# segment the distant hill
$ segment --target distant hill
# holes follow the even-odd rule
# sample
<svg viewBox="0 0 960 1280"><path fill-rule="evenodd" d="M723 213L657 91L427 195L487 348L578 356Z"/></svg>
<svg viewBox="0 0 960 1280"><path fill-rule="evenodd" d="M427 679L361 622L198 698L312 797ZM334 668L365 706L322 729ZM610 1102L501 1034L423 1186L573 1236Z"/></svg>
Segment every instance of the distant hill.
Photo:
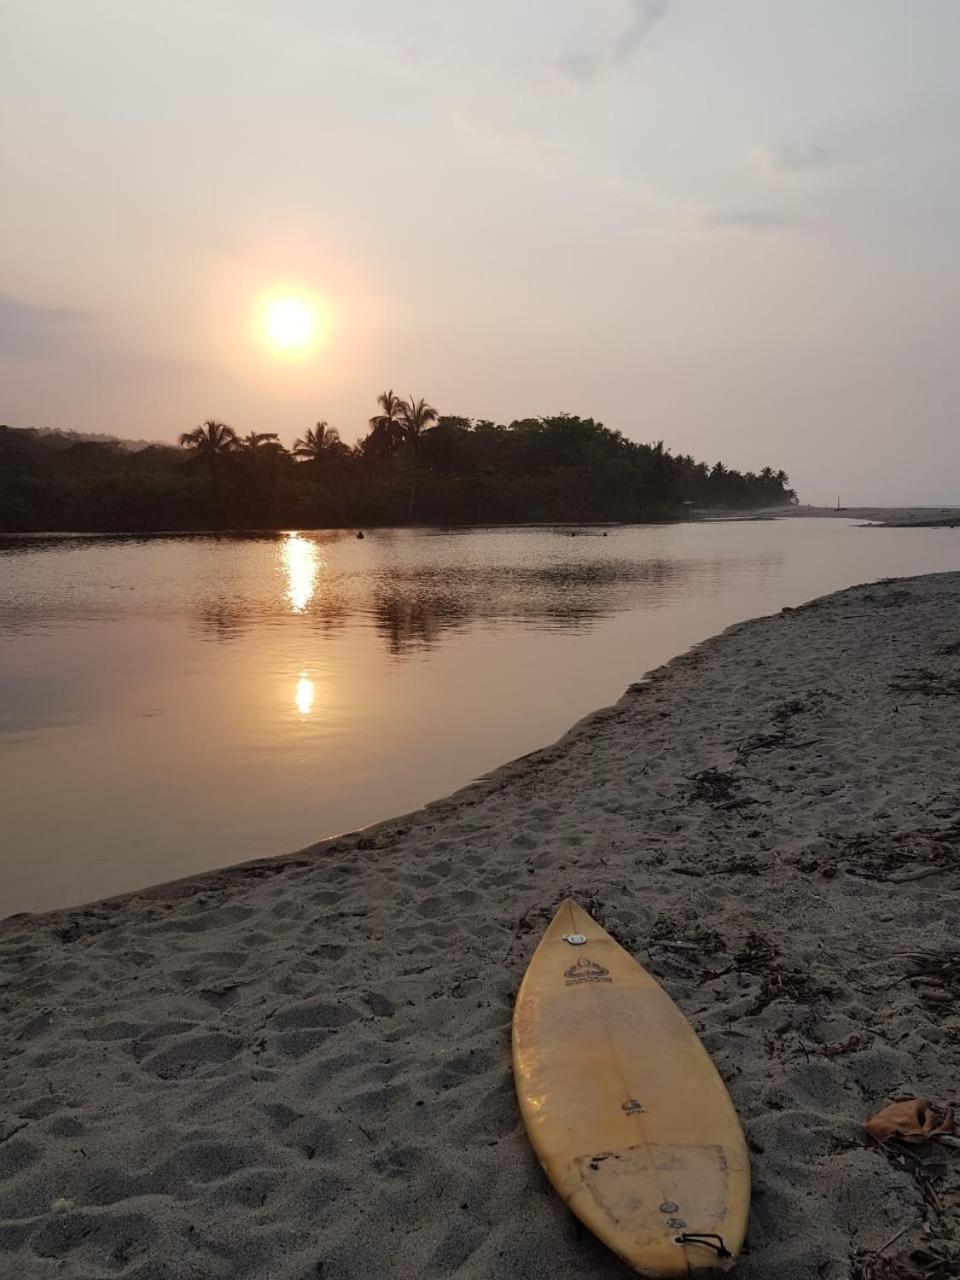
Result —
<svg viewBox="0 0 960 1280"><path fill-rule="evenodd" d="M62 441L65 446L80 442L93 442L116 445L130 452L136 452L160 443L143 439L128 439L105 433L79 431L71 429L49 428L26 428L52 443Z"/></svg>

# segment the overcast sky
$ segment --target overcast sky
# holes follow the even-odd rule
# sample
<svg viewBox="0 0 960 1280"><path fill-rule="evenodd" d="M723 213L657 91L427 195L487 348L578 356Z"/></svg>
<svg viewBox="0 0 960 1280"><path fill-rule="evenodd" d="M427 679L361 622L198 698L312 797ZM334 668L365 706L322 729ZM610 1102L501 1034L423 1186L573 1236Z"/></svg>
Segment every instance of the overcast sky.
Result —
<svg viewBox="0 0 960 1280"><path fill-rule="evenodd" d="M170 439L209 416L290 439L323 417L350 442L363 430L381 388L425 396L442 411L500 420L565 411L594 416L636 438L744 468L785 467L806 501L960 502L959 0L311 0L2 0L0 29L0 421ZM280 359L250 337L256 300L275 288L307 289L330 309L329 339L308 358Z"/></svg>

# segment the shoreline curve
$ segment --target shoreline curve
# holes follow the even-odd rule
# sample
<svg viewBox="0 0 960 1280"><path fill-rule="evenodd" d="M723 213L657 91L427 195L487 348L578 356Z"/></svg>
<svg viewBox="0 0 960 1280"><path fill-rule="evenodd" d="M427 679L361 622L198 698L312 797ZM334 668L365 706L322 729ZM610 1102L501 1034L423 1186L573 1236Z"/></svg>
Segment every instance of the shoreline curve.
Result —
<svg viewBox="0 0 960 1280"><path fill-rule="evenodd" d="M758 627L783 615L799 612L874 586L915 582L956 576L950 571L937 573L882 579L854 585L810 599L797 606L786 606L774 612L739 621L700 641L630 683L617 701L584 714L554 741L501 764L456 790L404 813L378 820L362 827L325 837L295 850L234 863L69 906L37 912L25 911L0 918L0 935L8 922L35 921L58 918L100 907L115 909L142 900L171 901L194 892L224 888L221 878L242 880L265 876L289 867L303 867L325 853L341 853L351 849L364 853L364 843L383 834L406 834L410 828L478 801L521 777L525 771L553 760L583 732L628 708L652 682L667 679L674 670L698 658L736 633Z"/></svg>

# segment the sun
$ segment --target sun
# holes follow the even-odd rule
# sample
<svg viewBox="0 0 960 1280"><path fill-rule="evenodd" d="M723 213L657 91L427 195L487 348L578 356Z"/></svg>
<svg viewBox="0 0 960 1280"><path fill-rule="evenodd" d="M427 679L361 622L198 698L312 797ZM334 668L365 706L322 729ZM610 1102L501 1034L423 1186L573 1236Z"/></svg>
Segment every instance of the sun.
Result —
<svg viewBox="0 0 960 1280"><path fill-rule="evenodd" d="M261 303L260 331L263 341L275 353L292 356L309 354L322 342L326 330L325 316L318 300L304 293L278 292L267 295Z"/></svg>
<svg viewBox="0 0 960 1280"><path fill-rule="evenodd" d="M298 298L280 297L269 301L267 311L267 325L270 341L276 346L282 349L302 348L312 341L316 328L315 316L309 304Z"/></svg>

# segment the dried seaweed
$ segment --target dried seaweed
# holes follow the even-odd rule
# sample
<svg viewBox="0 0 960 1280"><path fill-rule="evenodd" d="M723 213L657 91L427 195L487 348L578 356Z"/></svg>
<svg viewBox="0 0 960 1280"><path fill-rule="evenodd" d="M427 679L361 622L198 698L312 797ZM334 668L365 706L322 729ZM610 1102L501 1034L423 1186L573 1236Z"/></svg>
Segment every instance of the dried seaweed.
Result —
<svg viewBox="0 0 960 1280"><path fill-rule="evenodd" d="M843 1041L824 1044L821 1049L821 1053L828 1058L833 1058L856 1052L865 1047L866 1041L860 1035L852 1034L847 1040Z"/></svg>
<svg viewBox="0 0 960 1280"><path fill-rule="evenodd" d="M960 823L955 822L945 827L925 827L906 831L873 833L835 841L837 860L849 874L892 883L902 883L960 867Z"/></svg>
<svg viewBox="0 0 960 1280"><path fill-rule="evenodd" d="M949 1168L938 1146L931 1151L924 1148L919 1150L895 1139L877 1146L894 1167L909 1174L920 1191L926 1203L938 1216L943 1210L943 1203L938 1188Z"/></svg>
<svg viewBox="0 0 960 1280"><path fill-rule="evenodd" d="M757 999L744 1013L749 1016L759 1013L776 1000L783 998L805 1003L826 991L809 973L787 967L781 963L779 950L772 941L755 932L749 934L741 950L735 954L732 964L717 972L704 971L700 982L712 980L732 971L747 973L760 978L761 984Z"/></svg>
<svg viewBox="0 0 960 1280"><path fill-rule="evenodd" d="M723 950L725 945L722 935L715 931L705 928L685 929L684 925L670 914L659 914L649 929L648 938L651 943L657 943L679 949L708 954L712 954Z"/></svg>
<svg viewBox="0 0 960 1280"><path fill-rule="evenodd" d="M911 601L914 597L910 591L901 589L887 592L866 591L859 597L861 601L868 602L886 608L899 607ZM893 583L895 579L881 580L877 585L884 585L888 582Z"/></svg>
<svg viewBox="0 0 960 1280"><path fill-rule="evenodd" d="M907 977L926 1007L937 1014L943 1014L945 1005L960 1002L960 951L922 951L907 953L906 957L915 963Z"/></svg>
<svg viewBox="0 0 960 1280"><path fill-rule="evenodd" d="M851 1259L850 1280L923 1280L924 1274L907 1256L887 1257L878 1252L863 1250L858 1250Z"/></svg>
<svg viewBox="0 0 960 1280"><path fill-rule="evenodd" d="M693 783L689 799L706 801L712 805L730 801L736 788L740 785L739 780L731 773L720 770L715 767L711 767L690 776L688 780Z"/></svg>
<svg viewBox="0 0 960 1280"><path fill-rule="evenodd" d="M759 875L770 870L772 865L768 862L761 862L754 855L746 854L744 855L736 856L715 868L717 874L736 874Z"/></svg>
<svg viewBox="0 0 960 1280"><path fill-rule="evenodd" d="M794 698L786 700L778 705L774 710L772 714L772 718L781 723L785 723L795 716L807 709L807 704L801 699Z"/></svg>
<svg viewBox="0 0 960 1280"><path fill-rule="evenodd" d="M960 675L949 671L937 671L924 667L907 669L891 682L890 688L896 692L917 693L926 696L936 697L949 696L960 696Z"/></svg>
<svg viewBox="0 0 960 1280"><path fill-rule="evenodd" d="M917 1249L910 1254L887 1257L880 1251L859 1250L851 1259L850 1280L953 1280L960 1275L960 1257L954 1254L935 1253L927 1249Z"/></svg>
<svg viewBox="0 0 960 1280"><path fill-rule="evenodd" d="M746 738L738 747L738 758L742 761L754 753L782 748L797 749L814 745L819 739L807 739L798 741L792 737L793 727L792 722L794 718L804 712L814 710L823 696L823 691L816 691L806 700L798 698L788 699L777 704L770 713L775 729L755 733Z"/></svg>
<svg viewBox="0 0 960 1280"><path fill-rule="evenodd" d="M788 744L789 738L789 732L787 728L783 728L770 732L753 734L742 742L738 748L738 755L742 759L757 752L771 750Z"/></svg>
<svg viewBox="0 0 960 1280"><path fill-rule="evenodd" d="M924 1280L956 1280L960 1275L960 1255L954 1250L923 1248L915 1250L911 1256L920 1266L920 1273Z"/></svg>
<svg viewBox="0 0 960 1280"><path fill-rule="evenodd" d="M779 956L779 951L774 942L755 932L748 935L744 945L735 956L735 964L738 970L756 973L761 971L775 962Z"/></svg>

